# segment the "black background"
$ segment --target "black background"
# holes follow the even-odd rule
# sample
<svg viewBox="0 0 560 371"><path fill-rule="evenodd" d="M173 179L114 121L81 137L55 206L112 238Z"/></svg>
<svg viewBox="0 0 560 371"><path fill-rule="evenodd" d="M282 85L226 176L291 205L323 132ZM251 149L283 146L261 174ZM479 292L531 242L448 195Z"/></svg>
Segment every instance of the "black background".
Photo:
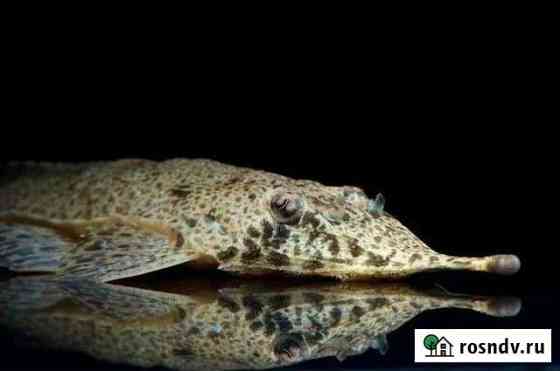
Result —
<svg viewBox="0 0 560 371"><path fill-rule="evenodd" d="M480 273L447 273L419 276L418 281L438 282L448 288L475 293L518 295L524 299L524 310L515 321L497 323L497 327L555 328L556 295L555 207L552 195L557 167L557 136L551 127L557 123L557 71L553 45L547 40L547 24L528 29L500 28L478 32L472 24L448 34L447 29L425 29L376 33L359 26L342 34L332 31L287 34L284 27L265 35L242 26L234 32L205 30L204 34L187 32L175 36L172 25L153 34L153 30L125 29L104 33L99 25L76 34L52 24L47 33L21 31L10 40L4 73L1 159L73 162L131 157L161 160L175 157L210 158L231 164L267 170L292 177L312 179L331 185L357 185L372 196L381 191L387 197L387 209L437 251L457 255L518 254L523 269L514 277L498 277ZM489 321L466 316L464 320L449 320L440 327L493 327ZM437 326L435 315L409 328ZM363 357L355 366L368 364ZM328 360L317 367L330 367Z"/></svg>

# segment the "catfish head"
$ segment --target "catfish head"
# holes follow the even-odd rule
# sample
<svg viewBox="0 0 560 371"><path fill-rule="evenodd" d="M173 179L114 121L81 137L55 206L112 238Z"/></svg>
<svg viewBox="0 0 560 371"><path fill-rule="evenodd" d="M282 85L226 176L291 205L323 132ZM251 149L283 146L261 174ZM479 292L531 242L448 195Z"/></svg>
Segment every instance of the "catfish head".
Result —
<svg viewBox="0 0 560 371"><path fill-rule="evenodd" d="M520 261L515 255L497 255L479 258L449 256L435 252L390 214L385 209L385 198L380 194L370 199L362 189L349 186L334 187L307 180L295 180L278 175L249 169L244 169L215 193L212 199L212 216L205 232L211 235L215 230L223 236L206 251L215 249L214 257L218 262L220 269L245 274L259 274L277 272L299 275L325 276L351 280L377 278L398 278L422 271L448 269L455 269L491 272L501 274L513 274L520 269ZM209 236L202 236L198 241L207 242Z"/></svg>
<svg viewBox="0 0 560 371"><path fill-rule="evenodd" d="M263 315L255 321L264 323L264 332L272 335L265 343L263 354L267 354L266 348L270 347L271 359L275 364L284 366L306 360L334 356L340 361L375 348L380 355L385 355L389 350L387 335L424 311L446 308L459 308L471 310L497 317L508 317L517 315L521 307L520 299L511 297L490 297L453 294L439 290L421 291L405 285L386 284L367 286L360 284L346 284L342 286L302 286L292 289L289 297L285 291L275 298L255 295L253 300L273 304L269 306L263 305Z"/></svg>

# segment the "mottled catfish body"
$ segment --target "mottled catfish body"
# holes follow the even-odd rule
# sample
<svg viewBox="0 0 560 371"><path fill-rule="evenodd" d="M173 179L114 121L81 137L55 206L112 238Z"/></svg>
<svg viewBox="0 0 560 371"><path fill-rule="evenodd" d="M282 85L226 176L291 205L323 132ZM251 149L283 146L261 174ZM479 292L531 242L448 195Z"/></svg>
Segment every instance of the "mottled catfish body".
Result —
<svg viewBox="0 0 560 371"><path fill-rule="evenodd" d="M380 195L370 200L360 188L326 186L313 181L297 180L266 172L226 165L214 161L174 159L162 162L139 160L122 160L113 162L76 164L12 164L5 169L7 174L0 183L0 266L16 272L45 272L60 276L107 281L141 274L188 262L243 274L259 274L277 272L300 275L319 275L346 279L397 278L425 270L460 269L508 274L516 273L520 266L519 259L512 255L498 255L479 258L455 257L434 252L384 209L384 198Z"/></svg>
<svg viewBox="0 0 560 371"><path fill-rule="evenodd" d="M498 298L462 295L451 296L443 292L422 292L401 284L344 284L332 282L271 288L257 288L252 285L222 289L201 289L205 282L188 280L174 285L189 294L165 292L80 280L67 281L20 277L0 283L0 327L8 327L17 334L23 334L32 345L81 352L102 360L148 367L161 366L179 370L259 369L290 365L307 360L333 356L341 360L373 348L383 354L388 351L387 335L424 311L442 308L459 308L473 310L497 317L516 315L520 309L520 300L513 298Z"/></svg>

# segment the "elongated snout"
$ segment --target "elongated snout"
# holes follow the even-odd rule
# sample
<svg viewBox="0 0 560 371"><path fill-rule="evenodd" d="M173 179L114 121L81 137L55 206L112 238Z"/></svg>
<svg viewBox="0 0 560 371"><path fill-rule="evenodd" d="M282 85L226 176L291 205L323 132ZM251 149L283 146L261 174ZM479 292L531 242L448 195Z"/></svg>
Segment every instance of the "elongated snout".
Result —
<svg viewBox="0 0 560 371"><path fill-rule="evenodd" d="M461 308L474 310L482 313L496 317L512 317L517 315L522 308L522 302L520 298L508 296L497 296L493 297L489 296L475 296L460 294L452 294L446 292L444 296L437 297L433 302L436 308Z"/></svg>
<svg viewBox="0 0 560 371"><path fill-rule="evenodd" d="M521 260L515 255L496 255L481 257L457 257L444 255L440 262L433 268L437 269L458 270L465 270L486 272L503 275L512 275L518 272L521 267Z"/></svg>

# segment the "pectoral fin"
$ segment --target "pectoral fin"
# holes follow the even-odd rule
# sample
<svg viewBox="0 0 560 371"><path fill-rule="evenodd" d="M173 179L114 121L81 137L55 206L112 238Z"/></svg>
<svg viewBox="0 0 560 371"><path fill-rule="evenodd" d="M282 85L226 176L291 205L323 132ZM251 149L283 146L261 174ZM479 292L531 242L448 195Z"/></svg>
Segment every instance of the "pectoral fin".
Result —
<svg viewBox="0 0 560 371"><path fill-rule="evenodd" d="M62 319L66 321L77 322L88 322L103 325L110 326L113 331L145 328L160 329L176 325L186 319L186 312L193 306L197 306L188 297L160 292L84 280L77 280L67 281L34 277L17 277L5 282L0 282L0 322L7 321L12 324L22 321L27 322L40 321L46 317Z"/></svg>
<svg viewBox="0 0 560 371"><path fill-rule="evenodd" d="M128 221L122 218L113 217L96 219L91 221L70 223L54 223L46 221L19 217L0 219L0 267L4 267L16 272L46 272L69 278L84 278L100 281L108 281L138 275L183 263L195 258L183 247L184 237L167 227Z"/></svg>
<svg viewBox="0 0 560 371"><path fill-rule="evenodd" d="M47 228L43 228L31 225L19 224L0 224L0 266L16 272L55 272L60 269L63 263L63 254L66 249L70 249L70 245L57 234Z"/></svg>

